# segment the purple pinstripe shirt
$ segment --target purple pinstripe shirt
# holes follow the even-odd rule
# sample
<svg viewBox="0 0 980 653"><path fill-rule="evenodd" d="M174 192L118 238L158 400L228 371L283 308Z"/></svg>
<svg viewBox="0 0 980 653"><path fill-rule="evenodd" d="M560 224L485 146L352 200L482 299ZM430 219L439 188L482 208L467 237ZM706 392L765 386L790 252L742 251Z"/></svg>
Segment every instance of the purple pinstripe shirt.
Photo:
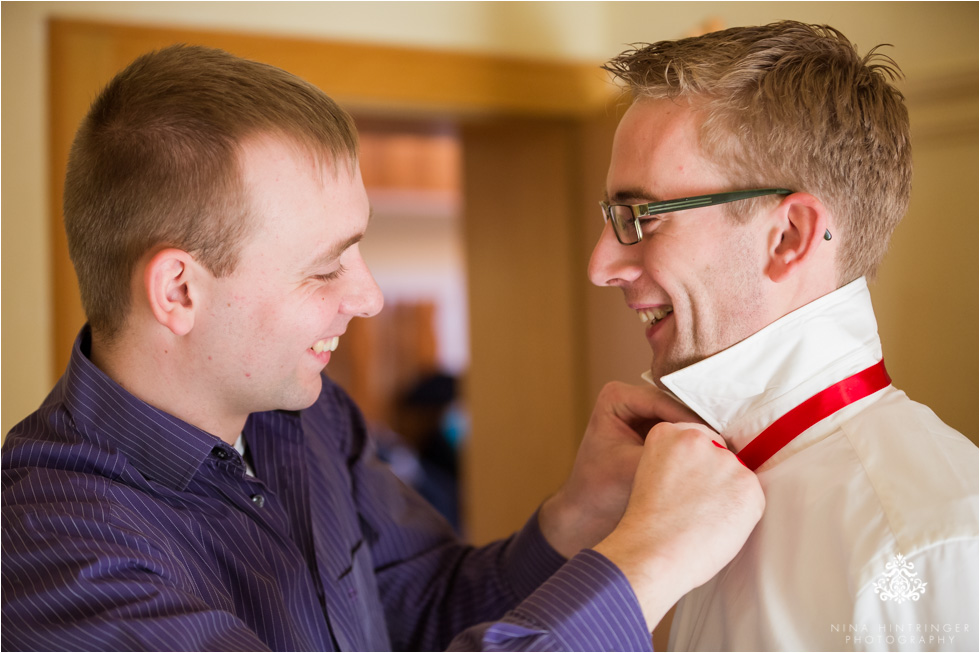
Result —
<svg viewBox="0 0 980 653"><path fill-rule="evenodd" d="M157 650L367 650L452 648L498 650L650 650L650 641L636 600L620 571L600 554L586 550L567 563L545 543L534 518L514 537L480 548L463 545L426 502L400 483L368 450L362 417L347 396L328 380L316 405L300 413L272 412L252 414L244 431L256 477L246 476L241 455L218 439L133 397L101 372L87 359L87 327L76 342L67 371L38 411L14 428L4 442L2 464L2 647L6 650L76 649Z"/></svg>

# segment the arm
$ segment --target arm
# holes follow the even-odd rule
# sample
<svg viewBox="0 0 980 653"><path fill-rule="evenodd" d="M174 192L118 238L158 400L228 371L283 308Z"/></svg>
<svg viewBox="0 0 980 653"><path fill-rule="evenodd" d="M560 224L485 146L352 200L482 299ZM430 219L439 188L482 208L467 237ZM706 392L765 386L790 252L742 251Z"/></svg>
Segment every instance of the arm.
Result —
<svg viewBox="0 0 980 653"><path fill-rule="evenodd" d="M587 427L569 478L556 494L546 500L540 511L541 529L549 543L568 559L581 550L594 546L609 534L619 522L626 508L638 464L642 454L645 436L652 427L661 422L699 422L697 415L653 385L636 386L615 382L606 385L601 391Z"/></svg>
<svg viewBox="0 0 980 653"><path fill-rule="evenodd" d="M579 651L593 650L650 651L652 642L639 605L625 577L617 567L602 555L586 549L575 556L527 599L498 621L479 625L466 631L453 641L450 650L485 650L492 651L557 650Z"/></svg>
<svg viewBox="0 0 980 653"><path fill-rule="evenodd" d="M386 466L379 464L365 443L363 420L354 405L339 391L334 400L346 405L350 419L351 439L347 456L357 462L350 466L358 512L366 523L377 579L393 646L397 648L444 649L454 634L477 623L497 620L533 592L571 556L603 538L622 515L643 439L636 431L665 413L671 417L689 417L690 413L655 389L613 384L601 395L569 482L516 536L479 548L464 546L428 505L394 478Z"/></svg>
<svg viewBox="0 0 980 653"><path fill-rule="evenodd" d="M133 524L114 518L105 494L93 492L92 478L85 479L85 484L63 484L37 470L30 472L4 470L2 549L3 553L2 612L3 649L14 650L270 650L237 616L206 604L189 589L195 586L180 562L152 544Z"/></svg>
<svg viewBox="0 0 980 653"><path fill-rule="evenodd" d="M692 579L707 573L697 584L705 581L735 554L761 513L761 492L755 479L731 454L713 447L704 433L698 433L707 451L687 459L682 447L690 445L691 429L682 429L679 441L672 430L660 437L643 439L637 432L665 415L686 416L690 414L657 390L614 384L601 396L569 481L560 493L542 508L539 533L533 520L516 537L478 549L461 545L433 512L365 457L356 471L364 479L355 485L375 489L359 498L366 512L387 518L374 524L379 534L373 549L381 592L394 646L432 650L446 646L447 636L480 622L503 620L479 626L454 642L453 647L511 650L540 646L563 648L648 648L650 631L665 609L694 586ZM694 562L673 553L715 531L715 525L694 519L682 524L677 515L698 515L700 504L715 502L722 512L730 502L717 500L713 492L734 492L733 502L752 508L732 514L733 540L706 562ZM544 582L565 560L543 540L571 555L605 538L622 515L640 458L659 461L666 452L680 467L661 482L661 465L641 462L642 478L636 486L651 486L651 490L633 494L639 498L604 549L582 552L551 579ZM650 499L670 495L677 483L685 485L689 470L703 464L708 479L720 467L726 483L706 484L704 492L695 492L679 506L663 499L652 505ZM670 507L662 528L643 528L645 521L659 522L656 511ZM686 575L670 572L674 563L700 567ZM732 467L750 496L739 496L744 487L729 487ZM386 542L413 542L413 547L381 546ZM699 553L714 553L704 546Z"/></svg>
<svg viewBox="0 0 980 653"><path fill-rule="evenodd" d="M565 559L551 548L541 534L536 517L532 517L523 529L509 538L481 547L469 546L459 540L446 522L416 493L393 476L388 468L366 450L352 469L356 501L368 542L392 645L395 649L443 650L455 634L475 624L498 619L532 592L564 563Z"/></svg>
<svg viewBox="0 0 980 653"><path fill-rule="evenodd" d="M726 565L739 551L763 514L765 499L757 477L723 446L719 445L716 433L699 424L674 424L662 423L652 428L646 440L626 512L616 529L594 548L615 563L627 577L636 594L651 632L673 604L689 591L705 583Z"/></svg>
<svg viewBox="0 0 980 653"><path fill-rule="evenodd" d="M391 514L401 523L397 528L399 538L419 543L417 550L404 550L389 559L375 554L377 576L393 648L415 650L441 650L447 646L457 650L528 650L542 647L563 650L650 650L650 637L640 607L623 573L596 551L582 551L568 562L550 547L540 531L537 517L532 517L523 530L508 539L478 548L463 545L449 533L428 520L428 506L417 506L406 512L415 516L398 519L399 510ZM379 544L394 537L395 524L383 526L372 553L386 549ZM388 502L389 506L398 506L398 500ZM451 643L453 635L466 630Z"/></svg>
<svg viewBox="0 0 980 653"><path fill-rule="evenodd" d="M580 552L524 602L498 622L471 629L453 643L455 650L651 650L651 631L667 611L682 595L707 581L736 555L761 515L764 501L757 479L731 453L713 445L710 431L699 425L660 424L652 430L646 440L626 512L618 526L593 549Z"/></svg>
<svg viewBox="0 0 980 653"><path fill-rule="evenodd" d="M651 631L671 606L688 591L706 582L737 553L762 515L764 498L757 479L721 443L720 437L701 423L697 415L655 387L610 383L600 393L570 477L562 489L541 508L542 531L554 547L568 556L585 547L594 547L620 567L636 593Z"/></svg>

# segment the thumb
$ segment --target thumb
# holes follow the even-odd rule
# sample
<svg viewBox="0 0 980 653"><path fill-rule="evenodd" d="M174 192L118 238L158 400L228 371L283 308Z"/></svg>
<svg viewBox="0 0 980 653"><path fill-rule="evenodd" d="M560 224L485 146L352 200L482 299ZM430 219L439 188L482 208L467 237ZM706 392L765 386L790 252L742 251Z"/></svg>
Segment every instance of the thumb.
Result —
<svg viewBox="0 0 980 653"><path fill-rule="evenodd" d="M609 384L615 388L615 400L611 405L612 412L617 418L645 434L657 422L679 422L704 424L696 413L679 401L655 386L636 386L623 383Z"/></svg>

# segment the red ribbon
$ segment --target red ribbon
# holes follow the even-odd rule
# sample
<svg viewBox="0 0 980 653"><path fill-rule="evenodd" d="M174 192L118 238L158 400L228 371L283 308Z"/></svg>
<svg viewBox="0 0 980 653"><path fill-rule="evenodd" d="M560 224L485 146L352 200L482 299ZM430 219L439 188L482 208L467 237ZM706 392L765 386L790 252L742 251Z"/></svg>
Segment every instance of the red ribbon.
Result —
<svg viewBox="0 0 980 653"><path fill-rule="evenodd" d="M820 421L848 405L872 394L890 385L891 380L886 371L883 360L868 368L857 373L835 384L811 397L779 418L738 452L737 456L748 468L754 471L801 433Z"/></svg>

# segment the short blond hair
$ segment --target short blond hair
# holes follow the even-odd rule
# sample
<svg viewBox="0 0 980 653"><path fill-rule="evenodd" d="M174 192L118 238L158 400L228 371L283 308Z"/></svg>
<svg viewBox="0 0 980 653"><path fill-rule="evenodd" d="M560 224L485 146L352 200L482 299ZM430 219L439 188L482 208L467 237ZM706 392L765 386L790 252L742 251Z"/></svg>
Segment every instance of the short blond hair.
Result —
<svg viewBox="0 0 980 653"><path fill-rule="evenodd" d="M234 272L241 248L253 227L238 160L243 141L260 133L279 136L306 150L323 163L356 166L357 138L352 119L322 91L286 71L211 48L178 45L143 55L114 77L94 101L73 142L67 169L63 208L70 255L78 277L83 306L94 333L108 342L120 331L130 306L130 283L138 260L153 249L171 246L188 251L217 277Z"/></svg>
<svg viewBox="0 0 980 653"><path fill-rule="evenodd" d="M782 187L813 194L825 204L835 218L835 238L840 238L836 267L839 286L863 275L873 277L887 249L891 234L908 209L912 172L909 120L902 94L891 83L901 75L896 63L875 48L863 57L841 32L831 27L786 21L763 26L734 28L686 39L636 46L603 66L626 83L634 98L668 98L686 102L703 116L700 139L705 154L740 187ZM751 201L730 206L734 216L741 219L758 203Z"/></svg>

